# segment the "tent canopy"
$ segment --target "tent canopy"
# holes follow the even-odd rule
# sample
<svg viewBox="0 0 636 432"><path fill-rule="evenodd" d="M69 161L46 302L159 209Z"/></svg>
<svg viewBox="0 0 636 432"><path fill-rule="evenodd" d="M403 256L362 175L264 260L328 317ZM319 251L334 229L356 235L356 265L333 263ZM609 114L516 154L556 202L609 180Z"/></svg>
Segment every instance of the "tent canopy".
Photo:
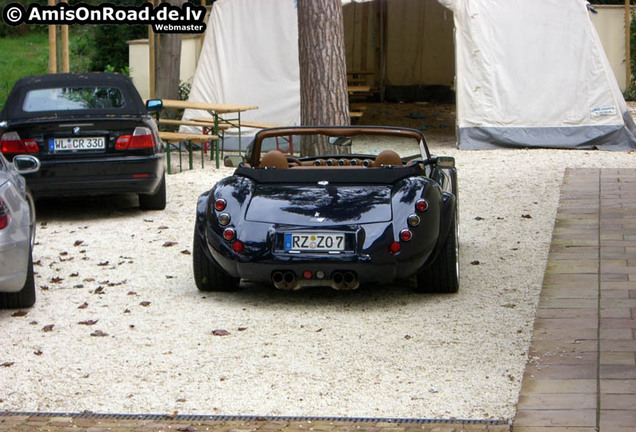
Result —
<svg viewBox="0 0 636 432"><path fill-rule="evenodd" d="M636 147L633 122L590 17L585 0L449 0L437 0L453 11L456 30L456 78L458 141L460 148L477 149L505 146L526 147L631 149Z"/></svg>
<svg viewBox="0 0 636 432"><path fill-rule="evenodd" d="M403 72L388 70L387 79L399 84L404 76L433 76L434 52L426 47L437 42L429 36L423 41L421 29L409 35L401 30L418 26L390 26L404 17L436 14L446 21L451 10L455 28L455 55L458 146L464 149L519 147L636 149L635 127L590 17L585 0L440 0L439 4L418 0L387 0L387 42L398 35L404 46L412 46L425 57L430 57L427 63L402 63ZM242 119L292 125L300 124L300 97L296 0L218 0L214 4L190 96L190 100L255 105L260 109L243 113ZM370 17L368 12L352 23L361 22L364 28L356 34L369 40ZM422 19L420 27L431 29L448 29L448 24L436 26ZM396 57L394 43L388 43L386 56L389 60ZM201 112L186 111L184 118L202 116Z"/></svg>

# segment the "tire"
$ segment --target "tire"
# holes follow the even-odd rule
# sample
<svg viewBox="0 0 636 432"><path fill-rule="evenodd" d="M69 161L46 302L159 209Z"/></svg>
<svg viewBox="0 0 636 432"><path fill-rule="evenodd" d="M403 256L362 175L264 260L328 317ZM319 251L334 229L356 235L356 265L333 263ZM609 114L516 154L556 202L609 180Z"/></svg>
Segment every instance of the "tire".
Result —
<svg viewBox="0 0 636 432"><path fill-rule="evenodd" d="M140 209L145 210L164 210L166 206L166 188L165 173L162 177L160 185L156 193L154 194L139 194L139 201Z"/></svg>
<svg viewBox="0 0 636 432"><path fill-rule="evenodd" d="M456 216L450 228L445 244L436 259L419 273L417 275L417 291L423 293L458 293L460 277L459 262L459 250L457 218L457 211Z"/></svg>
<svg viewBox="0 0 636 432"><path fill-rule="evenodd" d="M0 293L0 308L7 309L27 308L33 306L36 299L34 275L33 267L32 254L30 250L29 255L27 274L24 286L20 291L13 293Z"/></svg>
<svg viewBox="0 0 636 432"><path fill-rule="evenodd" d="M203 248L205 247L199 235L195 230L193 241L193 271L196 285L199 290L204 292L217 291L223 291L225 292L238 290L240 279L233 277L224 271L217 265L209 260L206 255Z"/></svg>

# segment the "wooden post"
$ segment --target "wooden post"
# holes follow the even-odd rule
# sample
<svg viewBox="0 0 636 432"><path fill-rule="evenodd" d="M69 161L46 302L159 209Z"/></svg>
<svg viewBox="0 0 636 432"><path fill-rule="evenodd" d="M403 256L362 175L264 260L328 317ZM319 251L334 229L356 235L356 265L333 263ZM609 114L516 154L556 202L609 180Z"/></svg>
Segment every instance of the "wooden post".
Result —
<svg viewBox="0 0 636 432"><path fill-rule="evenodd" d="M49 56L48 69L49 73L57 73L57 61L56 26L54 25L48 25L49 49ZM48 0L47 4L50 6L54 6L56 0Z"/></svg>
<svg viewBox="0 0 636 432"><path fill-rule="evenodd" d="M625 49L626 53L625 54L626 58L625 62L626 66L626 86L629 87L632 81L631 60L631 48L630 44L631 36L631 15L630 0L625 0Z"/></svg>
<svg viewBox="0 0 636 432"><path fill-rule="evenodd" d="M66 72L66 73L70 72L69 46L69 29L68 25L61 25L61 34L62 56L62 72ZM68 3L68 0L59 0L63 3Z"/></svg>

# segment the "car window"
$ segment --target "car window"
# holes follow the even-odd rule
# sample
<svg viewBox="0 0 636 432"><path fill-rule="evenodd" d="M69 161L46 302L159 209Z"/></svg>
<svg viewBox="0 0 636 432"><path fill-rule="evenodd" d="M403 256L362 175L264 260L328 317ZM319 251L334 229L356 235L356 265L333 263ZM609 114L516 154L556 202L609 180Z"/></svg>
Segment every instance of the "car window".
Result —
<svg viewBox="0 0 636 432"><path fill-rule="evenodd" d="M112 87L90 86L86 87L70 87L58 88L36 89L28 91L25 97L22 110L26 112L63 111L96 109L119 109L125 106L124 100L121 92L118 88Z"/></svg>

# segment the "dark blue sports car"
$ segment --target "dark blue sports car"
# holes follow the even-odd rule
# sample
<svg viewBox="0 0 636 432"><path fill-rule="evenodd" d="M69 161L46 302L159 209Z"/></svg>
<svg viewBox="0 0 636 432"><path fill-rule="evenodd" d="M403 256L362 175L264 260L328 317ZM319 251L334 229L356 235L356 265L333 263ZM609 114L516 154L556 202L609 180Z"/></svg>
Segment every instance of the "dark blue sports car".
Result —
<svg viewBox="0 0 636 432"><path fill-rule="evenodd" d="M200 291L224 291L237 289L241 279L273 284L277 289L292 290L307 286L328 286L340 290L352 290L365 283L387 283L395 280L415 278L418 292L453 293L459 289L457 175L453 157L431 156L423 135L417 130L382 127L295 127L266 129L256 135L247 156L232 175L220 181L210 190L202 194L198 201L193 246L193 266L196 285ZM293 155L294 146L319 150L316 155L297 157ZM406 154L411 148L416 155L401 158L396 151Z"/></svg>

